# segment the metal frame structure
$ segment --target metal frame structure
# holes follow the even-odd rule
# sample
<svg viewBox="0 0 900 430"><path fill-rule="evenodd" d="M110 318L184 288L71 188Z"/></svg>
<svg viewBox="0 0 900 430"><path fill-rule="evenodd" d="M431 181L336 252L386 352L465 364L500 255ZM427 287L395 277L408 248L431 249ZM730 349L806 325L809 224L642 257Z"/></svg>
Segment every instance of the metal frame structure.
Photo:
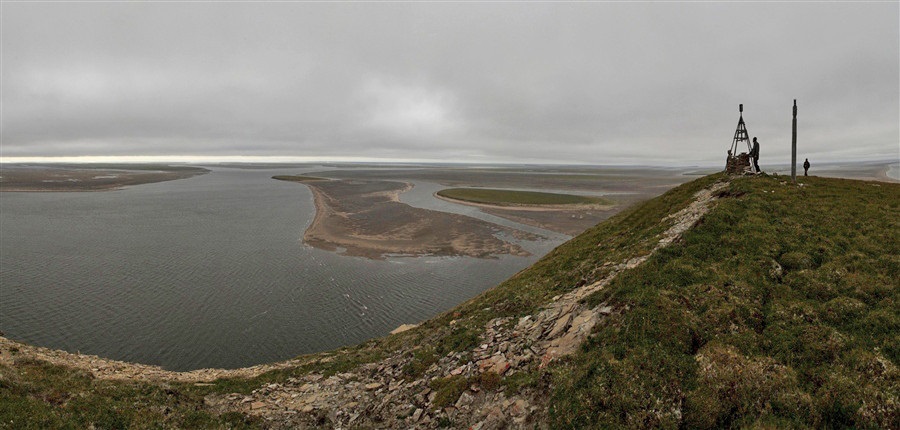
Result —
<svg viewBox="0 0 900 430"><path fill-rule="evenodd" d="M737 150L739 142L744 141L747 145L747 153L750 153L751 149L751 145L749 135L747 131L745 123L742 116L743 108L743 104L740 104L739 107L740 116L732 144L731 143L730 154L733 156L737 156L738 154Z"/></svg>

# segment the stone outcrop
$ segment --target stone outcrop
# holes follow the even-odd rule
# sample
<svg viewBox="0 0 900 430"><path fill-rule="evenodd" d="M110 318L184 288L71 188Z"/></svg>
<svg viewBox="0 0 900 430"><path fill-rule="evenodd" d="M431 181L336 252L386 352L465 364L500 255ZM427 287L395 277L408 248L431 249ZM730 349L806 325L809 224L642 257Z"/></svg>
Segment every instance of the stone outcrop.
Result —
<svg viewBox="0 0 900 430"><path fill-rule="evenodd" d="M727 157L725 173L735 175L752 174L753 172L749 154L745 153L741 153L735 156L731 156Z"/></svg>

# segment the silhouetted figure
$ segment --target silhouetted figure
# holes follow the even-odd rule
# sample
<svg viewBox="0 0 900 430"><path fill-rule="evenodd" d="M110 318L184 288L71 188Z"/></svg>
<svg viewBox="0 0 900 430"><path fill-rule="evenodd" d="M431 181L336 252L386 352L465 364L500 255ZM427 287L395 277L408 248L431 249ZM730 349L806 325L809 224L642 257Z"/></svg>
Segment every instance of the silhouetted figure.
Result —
<svg viewBox="0 0 900 430"><path fill-rule="evenodd" d="M808 176L808 170L810 167L811 166L810 163L807 158L803 164L804 172L804 176Z"/></svg>
<svg viewBox="0 0 900 430"><path fill-rule="evenodd" d="M758 165L759 153L759 144L755 136L753 139L753 145L751 150L750 155L753 161L753 166L756 173L760 173L760 169Z"/></svg>

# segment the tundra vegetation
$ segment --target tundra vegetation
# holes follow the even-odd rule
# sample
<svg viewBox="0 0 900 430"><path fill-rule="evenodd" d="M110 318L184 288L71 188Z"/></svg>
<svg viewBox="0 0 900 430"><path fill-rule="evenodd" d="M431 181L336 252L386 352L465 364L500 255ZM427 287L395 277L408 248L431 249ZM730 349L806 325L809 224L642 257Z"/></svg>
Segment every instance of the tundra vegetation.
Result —
<svg viewBox="0 0 900 430"><path fill-rule="evenodd" d="M656 428L817 427L900 428L900 371L900 236L900 185L815 177L801 178L799 187L780 177L762 175L730 180L713 209L675 243L652 254L643 264L620 273L608 286L584 300L590 304L605 304L616 311L598 324L580 350L547 366L505 376L486 374L473 381L459 377L435 378L429 384L438 394L434 403L450 404L471 385L510 392L536 390L549 392L541 421L554 428ZM263 385L316 371L328 376L397 354L412 356L403 377L416 379L438 358L472 349L491 318L531 315L556 296L602 278L610 269L603 262L619 262L650 253L672 221L666 216L688 206L695 192L723 179L719 174L697 179L622 212L555 249L532 266L494 288L412 330L334 351L308 356L307 364L295 368L275 370L250 379L220 379L209 385L98 380L83 371L25 359L0 367L0 425L18 428L76 427L118 428L127 427L253 428L266 423L237 413L214 414L205 407L203 397L211 393L246 393Z"/></svg>

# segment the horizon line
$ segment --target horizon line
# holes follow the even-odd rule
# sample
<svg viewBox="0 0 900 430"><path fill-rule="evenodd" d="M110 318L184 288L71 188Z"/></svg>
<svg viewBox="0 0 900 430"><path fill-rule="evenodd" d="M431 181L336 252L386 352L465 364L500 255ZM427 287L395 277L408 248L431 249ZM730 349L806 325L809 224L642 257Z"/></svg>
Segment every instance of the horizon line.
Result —
<svg viewBox="0 0 900 430"><path fill-rule="evenodd" d="M530 160L500 161L496 160L472 161L453 161L418 158L358 157L340 156L253 156L231 155L216 156L204 155L170 155L166 156L148 155L137 155L133 156L17 156L9 157L0 156L0 164L129 164L152 163L199 164L243 163L248 164L304 164L339 163L362 164L430 164L473 165L534 165L557 166L639 166L669 168L718 168L720 164L709 161L699 161L694 164L675 162L664 163L657 160L650 160L642 162L633 160L607 163L592 163L555 160ZM846 159L842 161L826 160L818 162L822 164L830 164L876 162L899 163L900 159L880 158L873 158ZM785 163L770 163L771 166L791 165L789 161Z"/></svg>

